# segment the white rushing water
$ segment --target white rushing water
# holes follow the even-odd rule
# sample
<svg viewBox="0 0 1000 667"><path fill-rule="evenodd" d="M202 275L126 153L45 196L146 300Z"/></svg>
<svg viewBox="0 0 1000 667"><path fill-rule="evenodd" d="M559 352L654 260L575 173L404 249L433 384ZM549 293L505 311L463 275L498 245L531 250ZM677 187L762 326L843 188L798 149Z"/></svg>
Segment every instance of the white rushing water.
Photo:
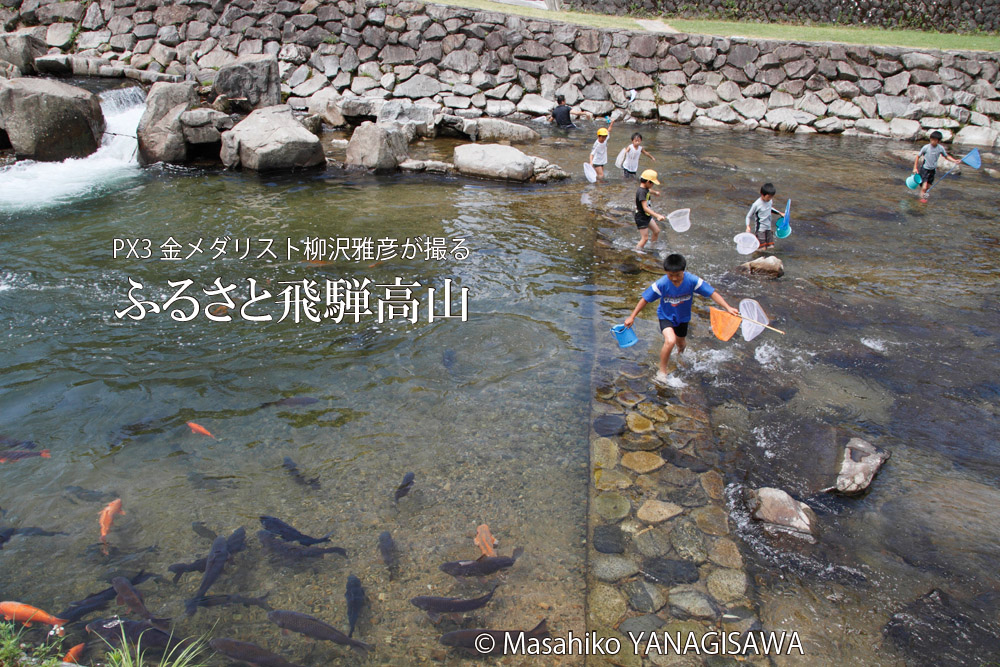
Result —
<svg viewBox="0 0 1000 667"><path fill-rule="evenodd" d="M60 205L101 194L117 187L138 175L136 128L145 109L145 93L140 86L104 91L100 96L106 127L101 147L89 157L53 162L19 161L0 170L0 213L11 214Z"/></svg>

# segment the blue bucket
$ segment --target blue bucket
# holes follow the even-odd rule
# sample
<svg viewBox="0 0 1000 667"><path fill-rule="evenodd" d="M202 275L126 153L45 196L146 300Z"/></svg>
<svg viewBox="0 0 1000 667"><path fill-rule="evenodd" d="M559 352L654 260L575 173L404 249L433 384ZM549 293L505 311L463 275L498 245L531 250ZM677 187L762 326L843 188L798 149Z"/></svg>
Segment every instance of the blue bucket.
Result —
<svg viewBox="0 0 1000 667"><path fill-rule="evenodd" d="M918 174L911 174L905 181L908 188L912 190L916 189L920 186L922 182L922 177Z"/></svg>
<svg viewBox="0 0 1000 667"><path fill-rule="evenodd" d="M611 327L611 331L615 336L620 347L625 348L635 345L638 340L637 336L632 328L628 327L622 324Z"/></svg>

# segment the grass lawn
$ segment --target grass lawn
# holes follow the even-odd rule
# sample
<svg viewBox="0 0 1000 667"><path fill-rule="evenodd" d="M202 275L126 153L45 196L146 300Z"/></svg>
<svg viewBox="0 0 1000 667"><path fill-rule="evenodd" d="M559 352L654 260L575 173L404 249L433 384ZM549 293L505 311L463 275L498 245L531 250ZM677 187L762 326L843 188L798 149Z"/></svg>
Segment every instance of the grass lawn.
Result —
<svg viewBox="0 0 1000 667"><path fill-rule="evenodd" d="M669 25L682 32L728 36L739 36L770 39L821 42L837 42L864 45L898 46L925 49L1000 51L1000 35L981 34L975 35L950 34L908 30L888 30L876 28L836 26L809 26L704 20L668 19Z"/></svg>
<svg viewBox="0 0 1000 667"><path fill-rule="evenodd" d="M807 26L709 20L699 20L660 18L678 31L688 33L798 41L837 42L850 44L896 46L925 49L1000 51L1000 35L981 34L977 35L960 35L907 30L886 30L875 28L832 26ZM599 28L616 28L643 31L642 27L631 17L568 11L555 12L483 0L437 0L436 4L444 4L539 19L553 20Z"/></svg>

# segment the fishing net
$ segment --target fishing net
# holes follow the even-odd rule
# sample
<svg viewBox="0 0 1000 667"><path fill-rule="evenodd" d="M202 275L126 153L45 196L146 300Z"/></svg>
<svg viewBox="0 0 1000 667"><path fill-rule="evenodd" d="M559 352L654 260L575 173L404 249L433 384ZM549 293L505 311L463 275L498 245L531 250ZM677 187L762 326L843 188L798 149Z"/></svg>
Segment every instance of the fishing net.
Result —
<svg viewBox="0 0 1000 667"><path fill-rule="evenodd" d="M714 308L710 308L710 321L713 334L722 341L728 341L735 333L740 328L741 318L737 316L732 315L727 312Z"/></svg>
<svg viewBox="0 0 1000 667"><path fill-rule="evenodd" d="M690 208L685 208L683 209L675 210L667 215L668 222L675 232L680 232L687 231L691 225L689 216L690 212Z"/></svg>
<svg viewBox="0 0 1000 667"><path fill-rule="evenodd" d="M750 341L763 332L765 327L770 321L763 309L757 301L750 299L744 299L739 304L739 310L743 319L741 325L741 332L743 337L746 341Z"/></svg>

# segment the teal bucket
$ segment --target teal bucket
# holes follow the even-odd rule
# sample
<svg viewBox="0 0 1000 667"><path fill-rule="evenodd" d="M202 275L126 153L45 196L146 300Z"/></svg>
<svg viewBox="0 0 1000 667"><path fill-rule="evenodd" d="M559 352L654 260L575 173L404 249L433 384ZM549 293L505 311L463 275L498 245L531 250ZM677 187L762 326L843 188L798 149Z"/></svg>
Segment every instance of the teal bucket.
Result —
<svg viewBox="0 0 1000 667"><path fill-rule="evenodd" d="M778 226L775 231L775 236L780 239L786 238L791 234L791 230L790 225L785 225L783 226Z"/></svg>
<svg viewBox="0 0 1000 667"><path fill-rule="evenodd" d="M628 327L622 324L611 327L611 331L615 336L620 347L625 348L635 345L638 340L637 336L632 328Z"/></svg>
<svg viewBox="0 0 1000 667"><path fill-rule="evenodd" d="M905 181L908 188L912 190L916 189L920 186L922 182L922 177L918 174L911 174Z"/></svg>

